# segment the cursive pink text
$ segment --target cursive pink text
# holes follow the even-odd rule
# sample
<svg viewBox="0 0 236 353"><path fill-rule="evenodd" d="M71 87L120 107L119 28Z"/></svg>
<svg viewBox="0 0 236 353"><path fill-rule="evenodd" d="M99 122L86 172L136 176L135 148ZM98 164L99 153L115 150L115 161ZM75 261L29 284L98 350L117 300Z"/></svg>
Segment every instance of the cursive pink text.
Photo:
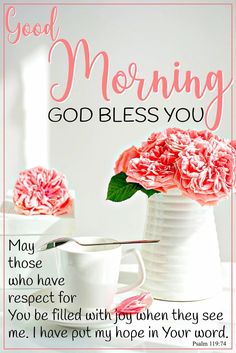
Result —
<svg viewBox="0 0 236 353"><path fill-rule="evenodd" d="M17 44L20 40L22 36L24 37L33 36L38 37L42 35L50 36L51 40L54 41L58 38L59 32L59 28L55 29L55 25L57 17L57 6L53 7L51 11L49 22L44 25L39 24L41 23L36 23L32 25L28 23L22 24L19 20L18 24L14 22L14 18L16 15L16 10L14 6L9 6L6 12L5 17L5 24L8 34L7 38L9 43L13 44Z"/></svg>

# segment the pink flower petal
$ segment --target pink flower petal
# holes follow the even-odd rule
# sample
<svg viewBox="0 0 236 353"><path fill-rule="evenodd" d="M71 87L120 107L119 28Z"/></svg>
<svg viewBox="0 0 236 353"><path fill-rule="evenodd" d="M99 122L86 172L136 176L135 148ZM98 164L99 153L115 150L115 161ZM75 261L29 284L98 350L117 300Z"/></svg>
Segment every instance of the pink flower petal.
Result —
<svg viewBox="0 0 236 353"><path fill-rule="evenodd" d="M112 310L113 313L124 314L136 314L144 311L152 305L153 299L150 292L144 292L139 295L133 296L124 300L117 306Z"/></svg>

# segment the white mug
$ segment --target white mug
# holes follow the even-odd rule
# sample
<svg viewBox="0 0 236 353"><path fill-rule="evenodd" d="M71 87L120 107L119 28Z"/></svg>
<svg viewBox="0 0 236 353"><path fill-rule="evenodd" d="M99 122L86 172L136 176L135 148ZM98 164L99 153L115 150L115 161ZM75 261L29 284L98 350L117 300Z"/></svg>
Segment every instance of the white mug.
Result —
<svg viewBox="0 0 236 353"><path fill-rule="evenodd" d="M76 312L81 308L82 313L88 312L97 309L110 309L113 303L114 297L116 293L123 293L134 289L140 286L144 283L146 276L144 264L140 252L135 249L126 250L122 256L122 246L118 244L111 245L82 246L73 241L70 241L57 247L57 261L58 275L65 278L65 285L59 289L64 290L65 294L72 295L76 295L74 302L67 303L65 306L69 311ZM131 253L134 254L139 266L138 276L135 282L117 289L121 261L123 257ZM114 239L95 237L81 237L77 239L83 243L95 243L116 241Z"/></svg>

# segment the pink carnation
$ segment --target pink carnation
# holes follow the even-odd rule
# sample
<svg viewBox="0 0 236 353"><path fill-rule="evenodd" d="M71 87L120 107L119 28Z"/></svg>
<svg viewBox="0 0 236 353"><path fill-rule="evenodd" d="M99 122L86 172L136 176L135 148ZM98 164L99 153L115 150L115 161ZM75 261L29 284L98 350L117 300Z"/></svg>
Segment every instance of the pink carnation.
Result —
<svg viewBox="0 0 236 353"><path fill-rule="evenodd" d="M127 176L127 182L137 183L148 190L154 190L165 192L171 189L177 188L181 190L183 194L197 201L201 204L216 204L217 201L228 196L231 190L235 190L236 178L236 142L223 139L206 130L201 131L189 130L185 131L178 128L169 128L163 132L154 133L137 150L134 146L123 153L117 162L115 169L117 173L121 171L125 172Z"/></svg>
<svg viewBox="0 0 236 353"><path fill-rule="evenodd" d="M147 141L143 142L141 147L139 149L140 154L147 152L149 152L157 146L157 147L162 146L165 144L166 136L167 138L166 132L156 132L158 133L153 133L148 139Z"/></svg>
<svg viewBox="0 0 236 353"><path fill-rule="evenodd" d="M184 150L180 154L175 164L176 171L174 177L177 187L181 190L183 194L197 201L202 205L215 205L217 201L228 196L230 192L235 186L236 164L236 152L233 147L225 141L219 138L212 137L208 140L204 140L199 138L194 139L190 145Z"/></svg>
<svg viewBox="0 0 236 353"><path fill-rule="evenodd" d="M115 169L115 174L121 173L122 172L126 173L130 160L139 156L139 153L136 147L134 146L131 147L123 152L120 156L115 165L114 171Z"/></svg>
<svg viewBox="0 0 236 353"><path fill-rule="evenodd" d="M112 310L113 313L124 314L136 314L144 311L150 307L153 301L153 299L150 293L149 292L145 292L138 295L134 296L124 300L117 306Z"/></svg>
<svg viewBox="0 0 236 353"><path fill-rule="evenodd" d="M177 128L169 128L166 130L167 136L167 137L165 141L167 148L170 152L174 153L177 158L179 153L180 152L184 149L191 143L192 139L190 135L189 131L185 131Z"/></svg>
<svg viewBox="0 0 236 353"><path fill-rule="evenodd" d="M174 171L174 163L181 149L185 148L187 143L190 143L191 139L187 137L187 133L180 129L168 129L164 132L152 134L139 150L140 154L140 158L131 159L127 171L127 182L131 182L138 183L148 190L152 189L164 192L177 187L173 179Z"/></svg>
<svg viewBox="0 0 236 353"><path fill-rule="evenodd" d="M132 159L129 164L127 172L127 182L131 182L138 183L148 190L152 189L165 192L170 189L176 188L176 186L173 180L174 171L174 167L173 163L176 157L166 149L162 147L155 146L155 148L148 153L145 153L139 158Z"/></svg>
<svg viewBox="0 0 236 353"><path fill-rule="evenodd" d="M154 133L150 136L146 142L144 142L139 150L140 154L145 154L143 153L149 152L149 153L155 150L155 148L162 146L163 147L165 146L169 151L173 153L177 156L179 152L183 149L190 143L192 139L189 135L189 131L185 131L181 129L177 128L168 128L166 131L162 132Z"/></svg>
<svg viewBox="0 0 236 353"><path fill-rule="evenodd" d="M14 188L13 201L17 211L26 215L37 215L41 214L46 215L60 215L69 212L72 204L72 199L70 195L65 177L60 173L53 169L52 170L48 170L41 167L37 167L20 172Z"/></svg>

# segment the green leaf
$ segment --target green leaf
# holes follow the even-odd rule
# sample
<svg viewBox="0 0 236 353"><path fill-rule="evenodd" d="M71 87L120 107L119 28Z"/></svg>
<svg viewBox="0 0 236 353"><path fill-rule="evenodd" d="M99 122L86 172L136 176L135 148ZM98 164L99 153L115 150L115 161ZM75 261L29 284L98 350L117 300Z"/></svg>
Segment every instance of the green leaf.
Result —
<svg viewBox="0 0 236 353"><path fill-rule="evenodd" d="M140 191L140 185L136 183L128 183L126 180L127 176L125 173L121 172L111 178L108 188L107 196L107 200L108 200L116 202L120 202L128 199L134 195L139 189Z"/></svg>
<svg viewBox="0 0 236 353"><path fill-rule="evenodd" d="M107 200L113 201L116 202L121 202L126 200L133 196L139 190L146 194L148 198L155 194L156 193L160 193L159 191L153 190L148 190L141 186L140 184L136 183L130 183L126 181L127 176L125 173L121 172L111 178L108 188L107 196Z"/></svg>
<svg viewBox="0 0 236 353"><path fill-rule="evenodd" d="M142 187L141 186L140 191L141 191L147 195L149 199L149 197L150 197L156 193L160 193L160 191L154 190L148 190Z"/></svg>

